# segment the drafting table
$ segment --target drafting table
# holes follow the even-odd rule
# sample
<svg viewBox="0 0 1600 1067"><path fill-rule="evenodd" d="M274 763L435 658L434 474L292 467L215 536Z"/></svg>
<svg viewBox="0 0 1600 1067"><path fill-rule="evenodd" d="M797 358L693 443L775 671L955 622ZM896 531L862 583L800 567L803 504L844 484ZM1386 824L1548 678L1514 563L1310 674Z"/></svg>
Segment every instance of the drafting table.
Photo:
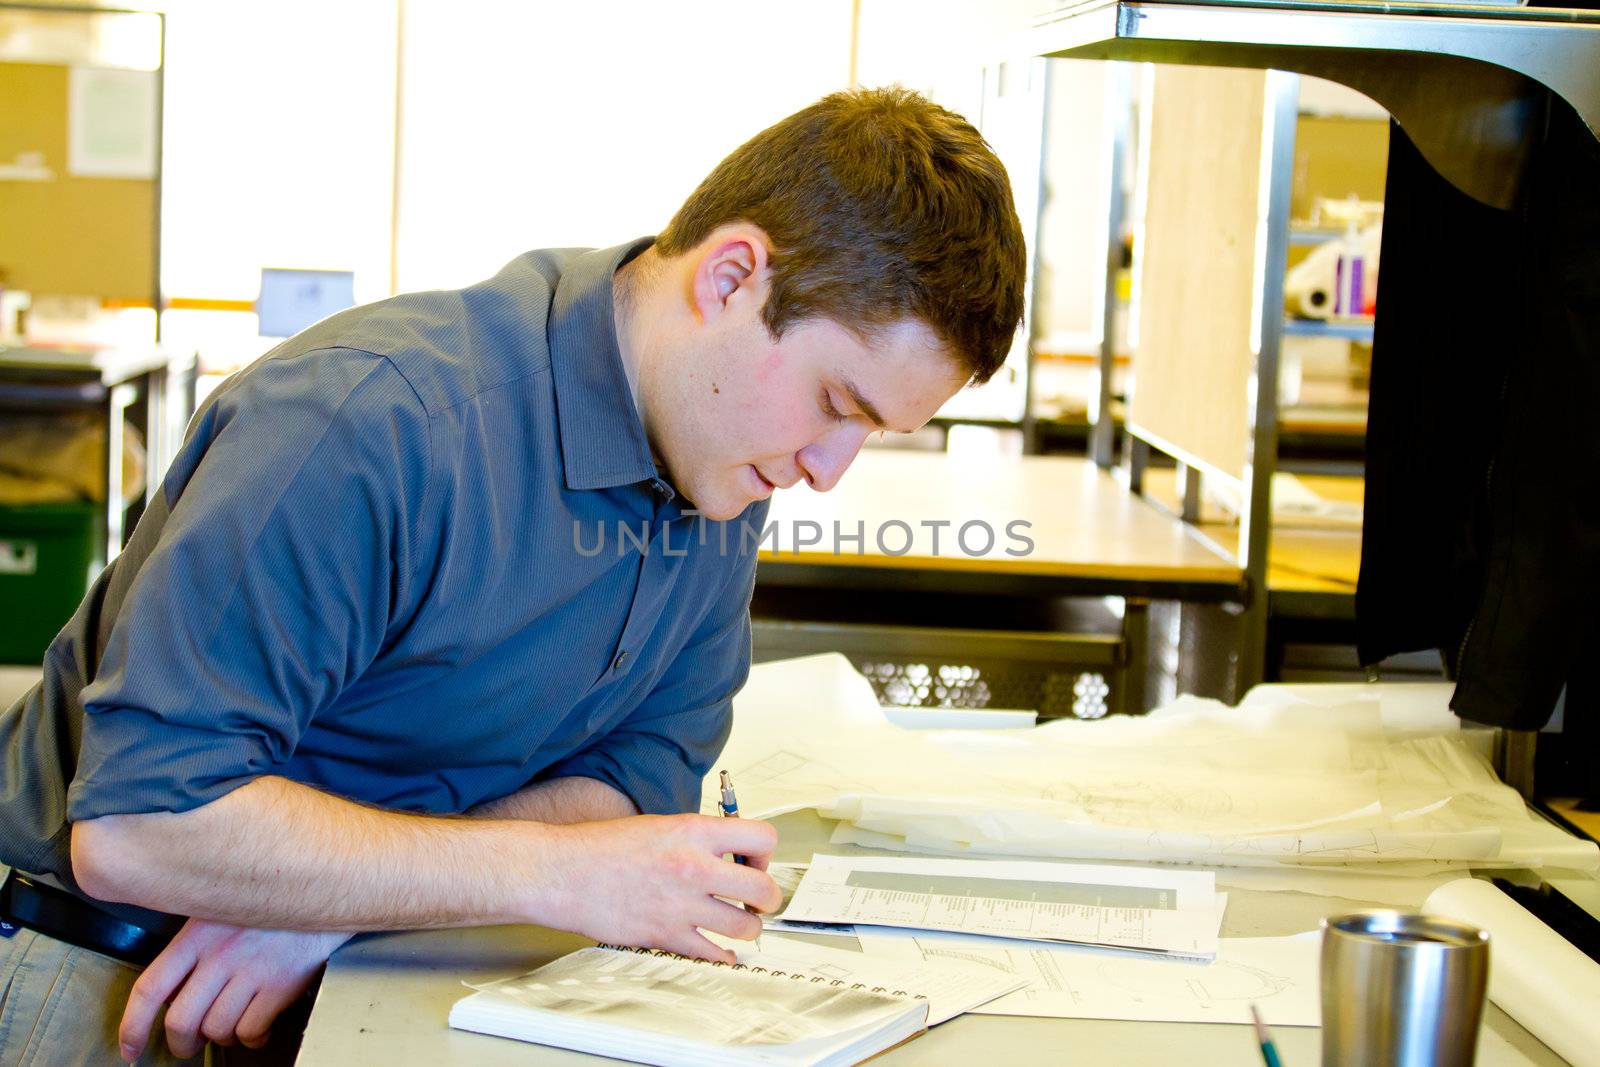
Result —
<svg viewBox="0 0 1600 1067"><path fill-rule="evenodd" d="M1243 574L1236 561L1189 525L1133 493L1114 475L1081 458L1030 456L1003 459L881 449L865 449L834 490L820 494L801 487L775 493L768 522L776 529L777 545L764 541L757 570L757 652L762 652L764 618L789 619L802 601L826 603L830 621L884 621L864 616L901 594L937 594L958 608L988 595L1027 599L1124 597L1119 638L1056 632L1050 636L1062 648L1076 642L1086 669L1106 671L1112 685L1127 681L1126 710L1146 710L1147 603L1151 600L1223 602L1241 598ZM982 522L996 536L987 551L965 552L959 540L963 525ZM1023 555L1006 528L1021 519L1033 548ZM964 544L975 550L985 547L985 527L974 526ZM973 649L986 638L969 630L956 641ZM827 634L827 647L845 650L846 633ZM797 530L821 540L798 548ZM940 622L923 628L923 640L939 633ZM835 524L847 538L861 532L860 542L834 538ZM782 649L786 655L818 650L795 646ZM897 635L914 644L915 635Z"/></svg>
<svg viewBox="0 0 1600 1067"><path fill-rule="evenodd" d="M1351 521L1322 523L1312 517L1273 517L1268 572L1269 616L1265 662L1270 676L1278 677L1285 641L1352 648L1355 643L1355 592L1360 566L1362 532L1359 525ZM1327 502L1361 505L1365 482L1357 475L1297 475L1303 486ZM1239 539L1238 522L1207 501L1202 506L1196 529L1224 552L1236 553ZM1175 510L1182 506L1172 470L1152 468L1145 473L1147 495Z"/></svg>
<svg viewBox="0 0 1600 1067"><path fill-rule="evenodd" d="M1322 522L1310 517L1285 518L1275 514L1272 525L1268 580L1274 612L1295 612L1302 601L1317 594L1339 595L1347 599L1354 594L1360 564L1361 526L1354 522ZM1363 502L1364 481L1359 475L1297 475L1299 482L1325 501L1359 505ZM1239 528L1237 521L1214 506L1203 506L1197 524L1200 533L1229 555L1237 552ZM1150 469L1145 474L1147 495L1176 510L1183 505L1171 470Z"/></svg>
<svg viewBox="0 0 1600 1067"><path fill-rule="evenodd" d="M446 1020L451 1003L470 992L460 983L514 976L589 943L580 937L529 927L499 927L365 936L335 954L319 991L298 1061L299 1067L340 1067L352 1063L383 1063L396 1067L464 1064L504 1067L608 1062L578 1053L447 1029ZM1099 1064L1162 1065L1185 1062L1246 1064L1260 1061L1252 1029L1242 1025L1126 1022L965 1015L873 1061L889 1067L900 1065L999 1062L1017 1065ZM1373 906L1362 901L1232 889L1222 932L1230 936L1267 936L1314 928L1321 916ZM1477 1061L1481 1067L1561 1064L1565 1062L1490 1002L1487 1006ZM825 844L832 825L806 811L777 819L782 834L778 859L804 862L815 850L862 851ZM1274 1037L1286 1064L1318 1063L1320 1030L1278 1026ZM1600 913L1600 883L1585 881L1584 906Z"/></svg>
<svg viewBox="0 0 1600 1067"><path fill-rule="evenodd" d="M1025 456L998 459L916 451L866 449L832 491L818 494L802 487L775 493L769 520L778 524L783 538L776 551L762 545L759 580L775 585L814 584L857 588L902 587L911 582L933 582L942 587L973 588L973 577L987 590L998 587L1037 590L1042 582L1064 595L1218 595L1237 592L1240 568L1179 520L1129 493L1118 479L1081 457ZM981 555L965 553L955 541L959 526L970 521L984 521L997 531L996 545ZM1025 519L1034 548L1024 556L1007 556L1006 523ZM796 550L788 535L793 523L818 522L823 532L822 543ZM904 538L885 536L890 552L877 545L876 530L896 521L912 527L910 550L896 555ZM836 521L849 533L863 522L867 533L859 554L852 541L835 553L831 534ZM944 522L936 552L929 523ZM967 543L978 546L976 529Z"/></svg>

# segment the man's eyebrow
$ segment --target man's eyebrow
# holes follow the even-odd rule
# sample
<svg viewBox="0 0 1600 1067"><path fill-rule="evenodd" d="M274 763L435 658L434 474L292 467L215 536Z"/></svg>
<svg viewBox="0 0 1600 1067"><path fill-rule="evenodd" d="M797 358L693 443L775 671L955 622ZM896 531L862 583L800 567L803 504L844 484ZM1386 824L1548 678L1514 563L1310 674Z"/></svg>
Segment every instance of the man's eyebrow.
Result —
<svg viewBox="0 0 1600 1067"><path fill-rule="evenodd" d="M841 376L840 381L842 387L853 403L857 407L881 430L886 430L890 429L881 414L873 403L865 397L851 380Z"/></svg>

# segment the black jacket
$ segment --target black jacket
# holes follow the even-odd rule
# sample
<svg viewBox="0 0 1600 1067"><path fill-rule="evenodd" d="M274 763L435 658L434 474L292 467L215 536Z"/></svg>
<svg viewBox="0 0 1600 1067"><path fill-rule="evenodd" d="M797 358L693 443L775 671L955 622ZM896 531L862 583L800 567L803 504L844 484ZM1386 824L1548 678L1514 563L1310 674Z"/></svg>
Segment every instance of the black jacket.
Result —
<svg viewBox="0 0 1600 1067"><path fill-rule="evenodd" d="M1371 664L1395 652L1439 647L1458 682L1451 706L1466 719L1520 729L1543 726L1569 678L1568 715L1593 715L1591 676L1600 660L1600 316L1600 145L1568 105L1550 98L1517 208L1502 212L1469 199L1433 172L1398 125L1392 126L1368 430L1365 533L1356 603L1360 660Z"/></svg>

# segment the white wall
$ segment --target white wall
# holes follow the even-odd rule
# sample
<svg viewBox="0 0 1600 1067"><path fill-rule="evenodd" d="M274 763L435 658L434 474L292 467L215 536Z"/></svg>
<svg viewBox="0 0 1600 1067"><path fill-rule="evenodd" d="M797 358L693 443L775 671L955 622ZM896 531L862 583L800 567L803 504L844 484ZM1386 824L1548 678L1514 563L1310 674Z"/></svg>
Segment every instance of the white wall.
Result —
<svg viewBox="0 0 1600 1067"><path fill-rule="evenodd" d="M706 172L745 137L849 81L851 0L753 0L733 7L696 0L621 0L595 5L487 0L171 0L168 6L162 287L169 297L252 300L263 265L354 270L361 302L388 295L393 250L400 290L469 284L529 247L608 244L658 230ZM976 121L1011 169L1030 247L1034 242L1042 84L1026 53L1026 28L1043 0L859 0L858 84L905 83ZM1029 303L1036 334L1090 334L1095 327L1104 247L1103 75L1099 64L1061 62L1052 73L1040 300ZM253 316L168 312L168 339L201 341L211 350L256 348ZM1020 415L1020 380L960 399L970 414ZM397 22L402 9L399 247L392 250ZM1009 91L999 92L1002 62Z"/></svg>
<svg viewBox="0 0 1600 1067"><path fill-rule="evenodd" d="M1036 268L1036 299L1032 324L1035 343L1045 350L1085 353L1094 351L1100 340L1110 205L1111 149L1114 142L1112 124L1120 118L1111 110L1115 96L1109 92L1111 65L1096 61L1054 60L1045 144L1044 185Z"/></svg>
<svg viewBox="0 0 1600 1067"><path fill-rule="evenodd" d="M750 134L849 82L850 0L757 0L737 6L617 0L603 5L473 0L174 0L168 5L163 210L163 290L168 297L246 301L255 298L263 266L353 270L360 303L390 294L393 251L399 290L466 284L486 276L514 255L535 246L605 245L658 230L706 172ZM253 315L179 310L164 316L165 339L200 348L226 369L263 351ZM391 247L396 160L396 54L402 57L398 250Z"/></svg>
<svg viewBox="0 0 1600 1067"><path fill-rule="evenodd" d="M163 161L162 280L167 297L249 300L256 296L262 266L354 270L359 301L388 294L390 199L393 150L395 0L171 0L168 6Z"/></svg>
<svg viewBox="0 0 1600 1067"><path fill-rule="evenodd" d="M697 183L728 153L760 129L848 83L850 0L748 0L739 4L613 0L603 4L507 3L490 0L406 0L399 268L401 290L465 284L491 274L509 258L532 247L608 245L660 230Z"/></svg>
<svg viewBox="0 0 1600 1067"><path fill-rule="evenodd" d="M858 81L868 86L896 82L922 92L977 124L981 118L981 72L984 67L1027 57L1023 37L1035 14L1050 6L1049 0L860 0L859 40L857 62Z"/></svg>
<svg viewBox="0 0 1600 1067"><path fill-rule="evenodd" d="M1047 0L861 0L858 65L859 80L868 84L900 82L967 116L981 130L1008 169L1037 281L1028 292L1028 328L1034 341L1046 340L1050 346L1089 351L1097 341L1104 285L1110 142L1106 63L1050 61L1048 99L1042 61L1030 59L1028 30L1036 13L1055 5ZM984 388L959 393L942 414L969 417L1021 418L1028 337L1020 334L1006 370Z"/></svg>

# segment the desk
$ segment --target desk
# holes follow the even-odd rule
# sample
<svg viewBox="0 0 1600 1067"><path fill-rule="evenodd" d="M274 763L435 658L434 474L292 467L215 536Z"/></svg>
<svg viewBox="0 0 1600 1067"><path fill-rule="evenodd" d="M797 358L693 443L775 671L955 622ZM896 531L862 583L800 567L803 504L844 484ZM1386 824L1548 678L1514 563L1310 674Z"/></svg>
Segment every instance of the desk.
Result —
<svg viewBox="0 0 1600 1067"><path fill-rule="evenodd" d="M1280 677L1285 636L1318 644L1354 645L1354 596L1360 568L1362 530L1352 523L1318 525L1313 518L1295 516L1291 518L1275 517L1271 530L1268 566L1269 608L1266 667L1269 680ZM1359 476L1296 475L1308 490L1329 503L1361 504L1365 483ZM1203 504L1197 529L1227 554L1238 551L1239 525L1208 502ZM1172 470L1150 468L1145 475L1145 491L1174 510L1182 506ZM1352 658L1346 675L1356 669Z"/></svg>
<svg viewBox="0 0 1600 1067"><path fill-rule="evenodd" d="M1235 602L1243 595L1239 565L1190 526L1130 492L1117 478L1082 458L1031 456L1003 459L881 449L864 451L834 491L822 495L800 488L775 493L770 518L778 543L765 542L757 571L756 642L757 658L834 649L896 671L913 661L919 668L979 669L998 686L980 706L1031 707L1045 714L1074 713L1084 690L1091 713L1118 708L1141 711L1149 707L1149 600ZM903 658L916 646L940 661ZM1010 535L1015 528L1032 544Z"/></svg>
<svg viewBox="0 0 1600 1067"><path fill-rule="evenodd" d="M1269 560L1269 589L1275 594L1354 592L1360 564L1361 527L1353 521L1329 523L1310 517L1274 515ZM1300 474L1295 478L1318 498L1331 503L1361 505L1364 495L1364 480L1358 476ZM1238 546L1238 521L1207 500L1202 507L1197 528L1220 549L1232 557ZM1181 497L1176 488L1175 472L1170 469L1147 469L1144 486L1151 497L1174 510L1181 508Z"/></svg>
<svg viewBox="0 0 1600 1067"><path fill-rule="evenodd" d="M173 457L194 404L195 356L155 347L131 349L0 348L0 409L43 411L91 410L101 412L106 422L106 509L103 525L104 561L116 558L124 539L125 514L122 505L122 422L126 411L142 409L148 464L145 502L158 490L160 477ZM144 508L141 501L133 518Z"/></svg>
<svg viewBox="0 0 1600 1067"><path fill-rule="evenodd" d="M1004 459L865 449L834 490L824 495L799 487L774 494L770 517L781 533L778 549L761 551L758 580L769 585L816 584L850 587L904 588L924 581L945 588L1023 589L1035 595L1043 583L1065 595L1201 596L1216 599L1237 594L1241 573L1236 563L1178 520L1129 492L1116 478L1084 458L1031 456ZM968 522L986 523L997 536L987 551L968 552L956 541L959 529ZM790 532L801 522L816 522L822 532L822 543L796 550ZM1033 548L1017 556L1007 553L1019 544L1006 537L1006 526L1014 520L1026 521ZM864 526L862 549L843 541L835 552L834 523L848 534ZM894 523L911 528L908 550L894 554L904 542ZM982 529L974 528L965 545L977 550L982 544ZM882 529L889 552L880 547L876 533Z"/></svg>
<svg viewBox="0 0 1600 1067"><path fill-rule="evenodd" d="M578 937L530 927L501 927L367 936L351 943L333 957L315 1002L297 1067L340 1067L357 1062L397 1066L470 1064L488 1067L605 1062L583 1054L447 1029L449 1006L468 992L460 983L515 976L590 942ZM1064 1064L1170 1065L1176 1063L1259 1064L1259 1052L1249 1026L1209 1024L1162 1024L967 1015L951 1021L872 1062L886 1065L997 1063L1059 1067ZM1223 932L1230 936L1267 936L1314 928L1321 916L1372 906L1364 902L1286 893L1232 890ZM1565 1062L1494 1005L1487 1004L1477 1062L1480 1066L1557 1065ZM861 850L825 845L831 825L808 811L780 817L779 859L804 861L819 847L838 852ZM1274 1036L1286 1063L1305 1066L1319 1061L1320 1030L1279 1027Z"/></svg>
<svg viewBox="0 0 1600 1067"><path fill-rule="evenodd" d="M1549 799L1547 803L1552 810L1592 839L1600 842L1600 811L1585 807L1578 807L1582 801L1573 798Z"/></svg>
<svg viewBox="0 0 1600 1067"><path fill-rule="evenodd" d="M1361 406L1345 405L1299 404L1280 411L1276 469L1294 468L1309 470L1362 470L1365 458L1367 414L1363 390Z"/></svg>

